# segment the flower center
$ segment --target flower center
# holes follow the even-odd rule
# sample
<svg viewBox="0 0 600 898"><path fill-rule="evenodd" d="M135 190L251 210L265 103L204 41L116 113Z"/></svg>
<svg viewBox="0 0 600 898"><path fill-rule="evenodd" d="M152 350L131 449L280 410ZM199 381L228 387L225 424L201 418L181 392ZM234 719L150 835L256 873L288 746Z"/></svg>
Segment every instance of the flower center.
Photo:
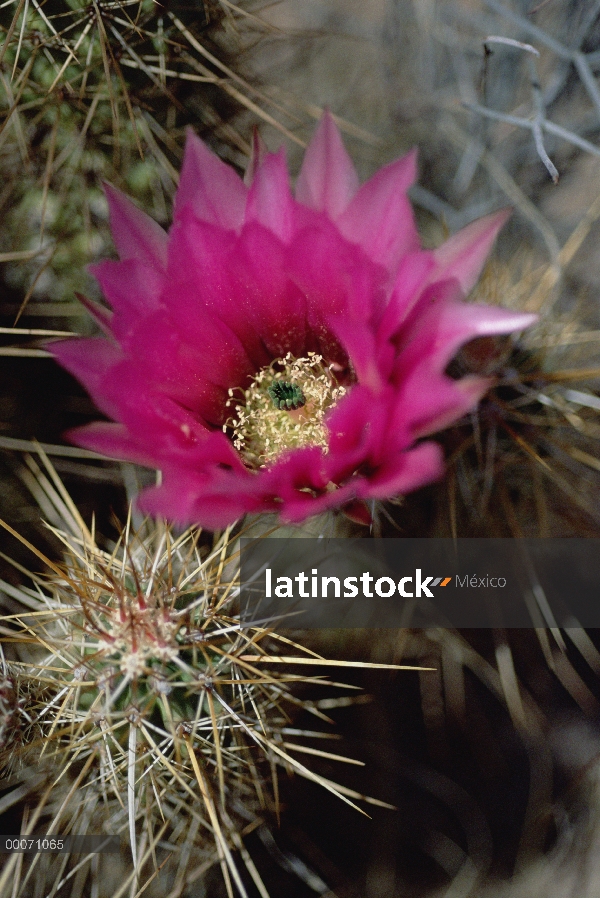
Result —
<svg viewBox="0 0 600 898"><path fill-rule="evenodd" d="M262 467L278 458L283 452L309 445L317 445L327 452L328 442L328 431L323 421L326 412L333 407L346 392L346 388L339 384L333 372L333 366L327 366L319 354L308 352L307 357L295 359L290 353L260 370L247 390L230 389L227 407L235 406L235 415L227 420L222 430L232 433L233 444L249 467Z"/></svg>
<svg viewBox="0 0 600 898"><path fill-rule="evenodd" d="M268 388L268 392L272 400L274 407L283 410L297 409L304 406L306 402L303 392L297 385L284 381L276 381Z"/></svg>

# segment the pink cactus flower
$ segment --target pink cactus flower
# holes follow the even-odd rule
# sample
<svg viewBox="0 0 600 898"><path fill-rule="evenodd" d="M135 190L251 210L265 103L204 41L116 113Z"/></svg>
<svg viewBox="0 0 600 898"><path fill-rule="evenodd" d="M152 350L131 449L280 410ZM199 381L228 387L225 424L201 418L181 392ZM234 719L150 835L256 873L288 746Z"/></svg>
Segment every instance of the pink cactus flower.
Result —
<svg viewBox="0 0 600 898"><path fill-rule="evenodd" d="M452 380L444 371L461 345L475 337L519 331L531 324L535 316L464 302L508 213L503 211L472 223L432 252L421 249L407 192L417 173L414 151L383 168L361 187L332 117L325 113L307 149L293 196L283 152L254 155L249 186L193 134L189 136L169 234L112 187L107 188L112 230L120 261L104 261L92 269L112 309L93 310L106 336L62 341L51 346L56 359L83 383L108 421L93 423L68 434L77 445L160 469L162 481L139 496L141 510L179 522L220 529L247 513L277 512L284 521L297 522L324 510L409 493L443 475L442 448L429 437L474 408L491 383L475 375Z"/></svg>

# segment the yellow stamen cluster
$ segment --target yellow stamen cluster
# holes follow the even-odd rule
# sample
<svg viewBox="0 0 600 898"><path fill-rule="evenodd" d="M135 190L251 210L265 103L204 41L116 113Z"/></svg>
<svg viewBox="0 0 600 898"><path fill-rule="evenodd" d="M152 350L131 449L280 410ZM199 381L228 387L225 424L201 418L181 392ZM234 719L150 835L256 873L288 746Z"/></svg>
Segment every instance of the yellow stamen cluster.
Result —
<svg viewBox="0 0 600 898"><path fill-rule="evenodd" d="M295 359L290 353L258 372L253 382L245 391L239 388L229 390L228 406L236 407L236 415L228 420L223 427L224 432L231 432L234 446L239 451L247 465L254 468L263 466L276 459L284 452L309 445L320 446L326 453L328 445L328 431L323 421L326 412L332 408L346 392L346 388L338 383L330 366L325 365L322 356L310 351L306 357ZM299 409L285 410L275 407L269 388L277 382L285 382L300 388L306 403Z"/></svg>

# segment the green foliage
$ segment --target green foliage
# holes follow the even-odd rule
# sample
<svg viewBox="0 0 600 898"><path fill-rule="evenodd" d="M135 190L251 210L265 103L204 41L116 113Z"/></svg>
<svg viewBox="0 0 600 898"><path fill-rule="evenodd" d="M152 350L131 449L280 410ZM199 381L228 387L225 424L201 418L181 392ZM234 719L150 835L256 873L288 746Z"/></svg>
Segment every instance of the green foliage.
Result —
<svg viewBox="0 0 600 898"><path fill-rule="evenodd" d="M237 142L235 153L248 148L232 129L224 132L231 105L226 93L217 89L226 76L236 77L227 64L227 55L215 42L227 27L228 46L239 49L243 43L236 17L230 11L227 23L223 6L164 7L151 0L116 0L85 3L72 0L51 0L40 5L36 0L16 0L0 9L0 27L5 36L0 56L0 211L3 221L0 252L39 251L31 263L11 266L6 275L12 287L52 300L71 299L74 291L94 289L85 273L85 264L110 252L106 204L100 189L103 178L124 189L161 223L166 224L179 167L186 126L212 124L217 139Z"/></svg>

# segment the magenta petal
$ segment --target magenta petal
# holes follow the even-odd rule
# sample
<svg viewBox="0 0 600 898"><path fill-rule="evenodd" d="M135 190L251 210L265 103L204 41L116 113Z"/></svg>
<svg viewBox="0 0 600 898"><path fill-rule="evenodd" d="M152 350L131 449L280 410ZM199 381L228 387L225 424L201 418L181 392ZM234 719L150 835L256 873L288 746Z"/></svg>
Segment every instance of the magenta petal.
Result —
<svg viewBox="0 0 600 898"><path fill-rule="evenodd" d="M332 332L331 321L338 316L350 316L362 321L376 320L381 314L386 301L385 284L387 273L346 240L324 218L315 225L306 228L296 235L286 257L286 266L290 277L306 297L308 327L312 342L307 341L307 348L318 352L330 361L345 362L344 354Z"/></svg>
<svg viewBox="0 0 600 898"><path fill-rule="evenodd" d="M258 222L274 233L285 243L289 242L293 230L294 214L294 202L290 191L288 174L284 149L275 154L268 154L258 168L249 191L246 213L246 222Z"/></svg>
<svg viewBox="0 0 600 898"><path fill-rule="evenodd" d="M411 206L405 194L416 178L416 152L412 151L404 157L390 164L378 172L362 186L338 222L340 230L351 242L359 244L370 258L394 274L402 256L420 247Z"/></svg>
<svg viewBox="0 0 600 898"><path fill-rule="evenodd" d="M164 269L166 265L167 249L167 235L157 223L138 208L129 198L106 182L104 188L109 205L111 232L121 260L135 259L152 267Z"/></svg>
<svg viewBox="0 0 600 898"><path fill-rule="evenodd" d="M101 337L56 343L52 348L57 360L84 383L99 409L106 415L123 423L138 444L145 445L144 459L159 457L161 451L168 454L188 454L200 442L205 442L206 429L196 416L176 403L160 389L160 384L153 382L152 375L137 359L135 363L122 357L117 347ZM233 451L222 433L218 433L225 447Z"/></svg>
<svg viewBox="0 0 600 898"><path fill-rule="evenodd" d="M172 444L177 452L183 447L187 450L190 444L202 437L206 430L197 413L192 413L170 398L153 377L152 369L148 369L141 359L132 360L120 355L109 341L99 338L73 341L72 348L66 341L56 344L55 355L62 365L74 374L85 384L99 408L108 416L126 425L137 441L147 439L153 451L161 443L165 446Z"/></svg>
<svg viewBox="0 0 600 898"><path fill-rule="evenodd" d="M175 218L179 216L184 208L189 205L200 220L228 229L237 230L243 222L248 189L233 169L217 157L190 129L187 136L184 159L174 205Z"/></svg>
<svg viewBox="0 0 600 898"><path fill-rule="evenodd" d="M328 429L330 433L329 446L332 454L357 447L365 458L373 446L374 431L378 431L376 443L381 432L381 426L374 426L374 422L379 425L383 404L382 400L374 395L372 391L366 387L358 385L351 388L349 392L345 395L329 413L326 419ZM392 390L391 395L395 395Z"/></svg>
<svg viewBox="0 0 600 898"><path fill-rule="evenodd" d="M164 272L132 258L123 262L105 261L90 267L90 271L98 281L106 298L114 311L110 328L118 340L129 333L141 315L148 314L160 308L160 297L165 281Z"/></svg>
<svg viewBox="0 0 600 898"><path fill-rule="evenodd" d="M138 322L135 328L122 341L136 357L135 371L149 387L169 397L204 421L221 426L226 416L227 387L238 378L242 379L247 370L241 367L239 357L225 352L223 343L219 342L218 348L207 339L195 345L183 339L171 323L166 313L162 311ZM215 359L221 363L215 368Z"/></svg>
<svg viewBox="0 0 600 898"><path fill-rule="evenodd" d="M344 147L339 131L331 114L326 110L306 151L296 186L296 197L298 201L315 210L324 212L334 220L342 214L356 193L359 185L358 177L350 158Z"/></svg>
<svg viewBox="0 0 600 898"><path fill-rule="evenodd" d="M169 253L168 282L162 297L181 335L187 342L194 341L211 348L215 355L215 363L221 359L237 354L239 367L244 376L272 361L268 354L255 322L256 291L252 291L252 284L249 272L241 270L239 258L243 245L243 239L232 233L196 220L189 209L182 213L173 232ZM225 374L230 387L241 384L237 374L232 381L228 370Z"/></svg>
<svg viewBox="0 0 600 898"><path fill-rule="evenodd" d="M382 372L391 363L393 350L391 346L378 346L372 328L362 322L349 317L336 316L331 319L331 329L339 339L347 353L355 372L358 383L369 388L375 393L381 392L385 384Z"/></svg>
<svg viewBox="0 0 600 898"><path fill-rule="evenodd" d="M471 376L455 381L443 375L426 370L422 365L403 385L402 391L391 422L391 427L409 427L409 442L442 430L450 424L457 421L474 408L493 383L490 379Z"/></svg>
<svg viewBox="0 0 600 898"><path fill-rule="evenodd" d="M108 336L113 335L113 314L111 310L88 298L82 294L75 292L77 298L87 310L100 329Z"/></svg>
<svg viewBox="0 0 600 898"><path fill-rule="evenodd" d="M147 384L144 372L137 371L131 364L123 363L107 373L102 386L104 396L115 404L117 411L113 416L124 424L132 441L137 443L146 464L151 459L153 467L163 467L166 463L203 467L222 464L230 468L244 468L231 443L220 430L210 430L199 421L197 416L181 406L159 390Z"/></svg>
<svg viewBox="0 0 600 898"><path fill-rule="evenodd" d="M160 486L144 490L137 501L142 511L154 515L161 515L183 525L191 521L209 529L219 529L228 526L247 513L262 511L275 511L274 504L264 500L258 491L257 478L246 472L213 471L207 472L198 472L179 467L167 467L163 472L163 482Z"/></svg>
<svg viewBox="0 0 600 898"><path fill-rule="evenodd" d="M431 276L431 281L455 279L459 282L465 295L469 293L478 279L484 264L499 231L510 216L512 210L504 209L473 222L451 237L433 252L437 265Z"/></svg>
<svg viewBox="0 0 600 898"><path fill-rule="evenodd" d="M463 377L460 381L452 381L452 397L448 389L448 402L445 408L439 400L437 410L430 408L428 421L422 423L420 427L416 427L413 432L415 438L421 438L442 430L455 423L466 414L474 409L482 398L488 391L494 383L493 379L474 376ZM440 390L438 395L444 392Z"/></svg>
<svg viewBox="0 0 600 898"><path fill-rule="evenodd" d="M307 336L307 311L306 296L292 280L288 270L286 249L271 231L254 222L243 227L238 249L230 261L230 269L236 283L236 288L230 299L230 317L236 319L241 305L244 309L248 320L252 325L264 348L268 349L269 357L267 363L290 352L297 358L305 355Z"/></svg>
<svg viewBox="0 0 600 898"><path fill-rule="evenodd" d="M396 332L410 313L423 291L425 285L428 281L435 266L435 260L432 252L419 251L406 255L400 264L392 292L378 327L378 339L382 341L390 339Z"/></svg>
<svg viewBox="0 0 600 898"><path fill-rule="evenodd" d="M399 426L391 430L389 426L390 415L394 408L393 401L395 397L394 392L388 388L385 395L378 396L366 387L356 386L345 396L327 416L326 421L329 432L329 451L325 458L324 463L327 481L341 483L366 465L371 468L379 466L382 457L408 445L410 440L406 438L406 430Z"/></svg>
<svg viewBox="0 0 600 898"><path fill-rule="evenodd" d="M144 366L126 359L108 370L96 388L97 395L90 390L94 399L106 414L124 423L137 440L146 441L150 451L154 454L158 447L171 447L176 452L188 450L207 431L198 416L183 407L162 391L159 385L153 383Z"/></svg>
<svg viewBox="0 0 600 898"><path fill-rule="evenodd" d="M282 495L282 490L291 494L301 490L321 491L327 487L328 479L325 467L325 455L321 448L316 446L307 446L287 453L259 474L274 495Z"/></svg>
<svg viewBox="0 0 600 898"><path fill-rule="evenodd" d="M355 493L355 483L346 484L337 489L329 480L325 454L317 447L306 447L289 453L259 475L267 490L279 499L277 507L283 520L291 522L296 522L352 499Z"/></svg>
<svg viewBox="0 0 600 898"><path fill-rule="evenodd" d="M400 454L387 460L368 480L363 479L357 492L357 498L363 498L384 499L408 493L440 478L443 474L443 454L440 446L432 442L426 442L409 451Z"/></svg>
<svg viewBox="0 0 600 898"><path fill-rule="evenodd" d="M397 378L406 376L413 366L419 367L423 365L432 370L443 371L461 346L475 337L504 334L522 330L534 323L538 319L535 315L513 311L495 306L483 306L442 300L423 312L419 320L413 327L410 343L405 346L398 360L396 371ZM435 286L431 290L435 296Z"/></svg>
<svg viewBox="0 0 600 898"><path fill-rule="evenodd" d="M102 337L58 341L47 346L55 359L85 386L102 412L108 416L113 417L118 417L118 406L104 393L103 388L104 379L108 371L122 360L123 356L119 347L114 343Z"/></svg>
<svg viewBox="0 0 600 898"><path fill-rule="evenodd" d="M107 457L129 460L145 465L152 466L154 462L151 452L145 452L143 445L133 439L123 425L110 422L95 422L88 425L70 430L64 435L68 440L76 445L98 453Z"/></svg>

